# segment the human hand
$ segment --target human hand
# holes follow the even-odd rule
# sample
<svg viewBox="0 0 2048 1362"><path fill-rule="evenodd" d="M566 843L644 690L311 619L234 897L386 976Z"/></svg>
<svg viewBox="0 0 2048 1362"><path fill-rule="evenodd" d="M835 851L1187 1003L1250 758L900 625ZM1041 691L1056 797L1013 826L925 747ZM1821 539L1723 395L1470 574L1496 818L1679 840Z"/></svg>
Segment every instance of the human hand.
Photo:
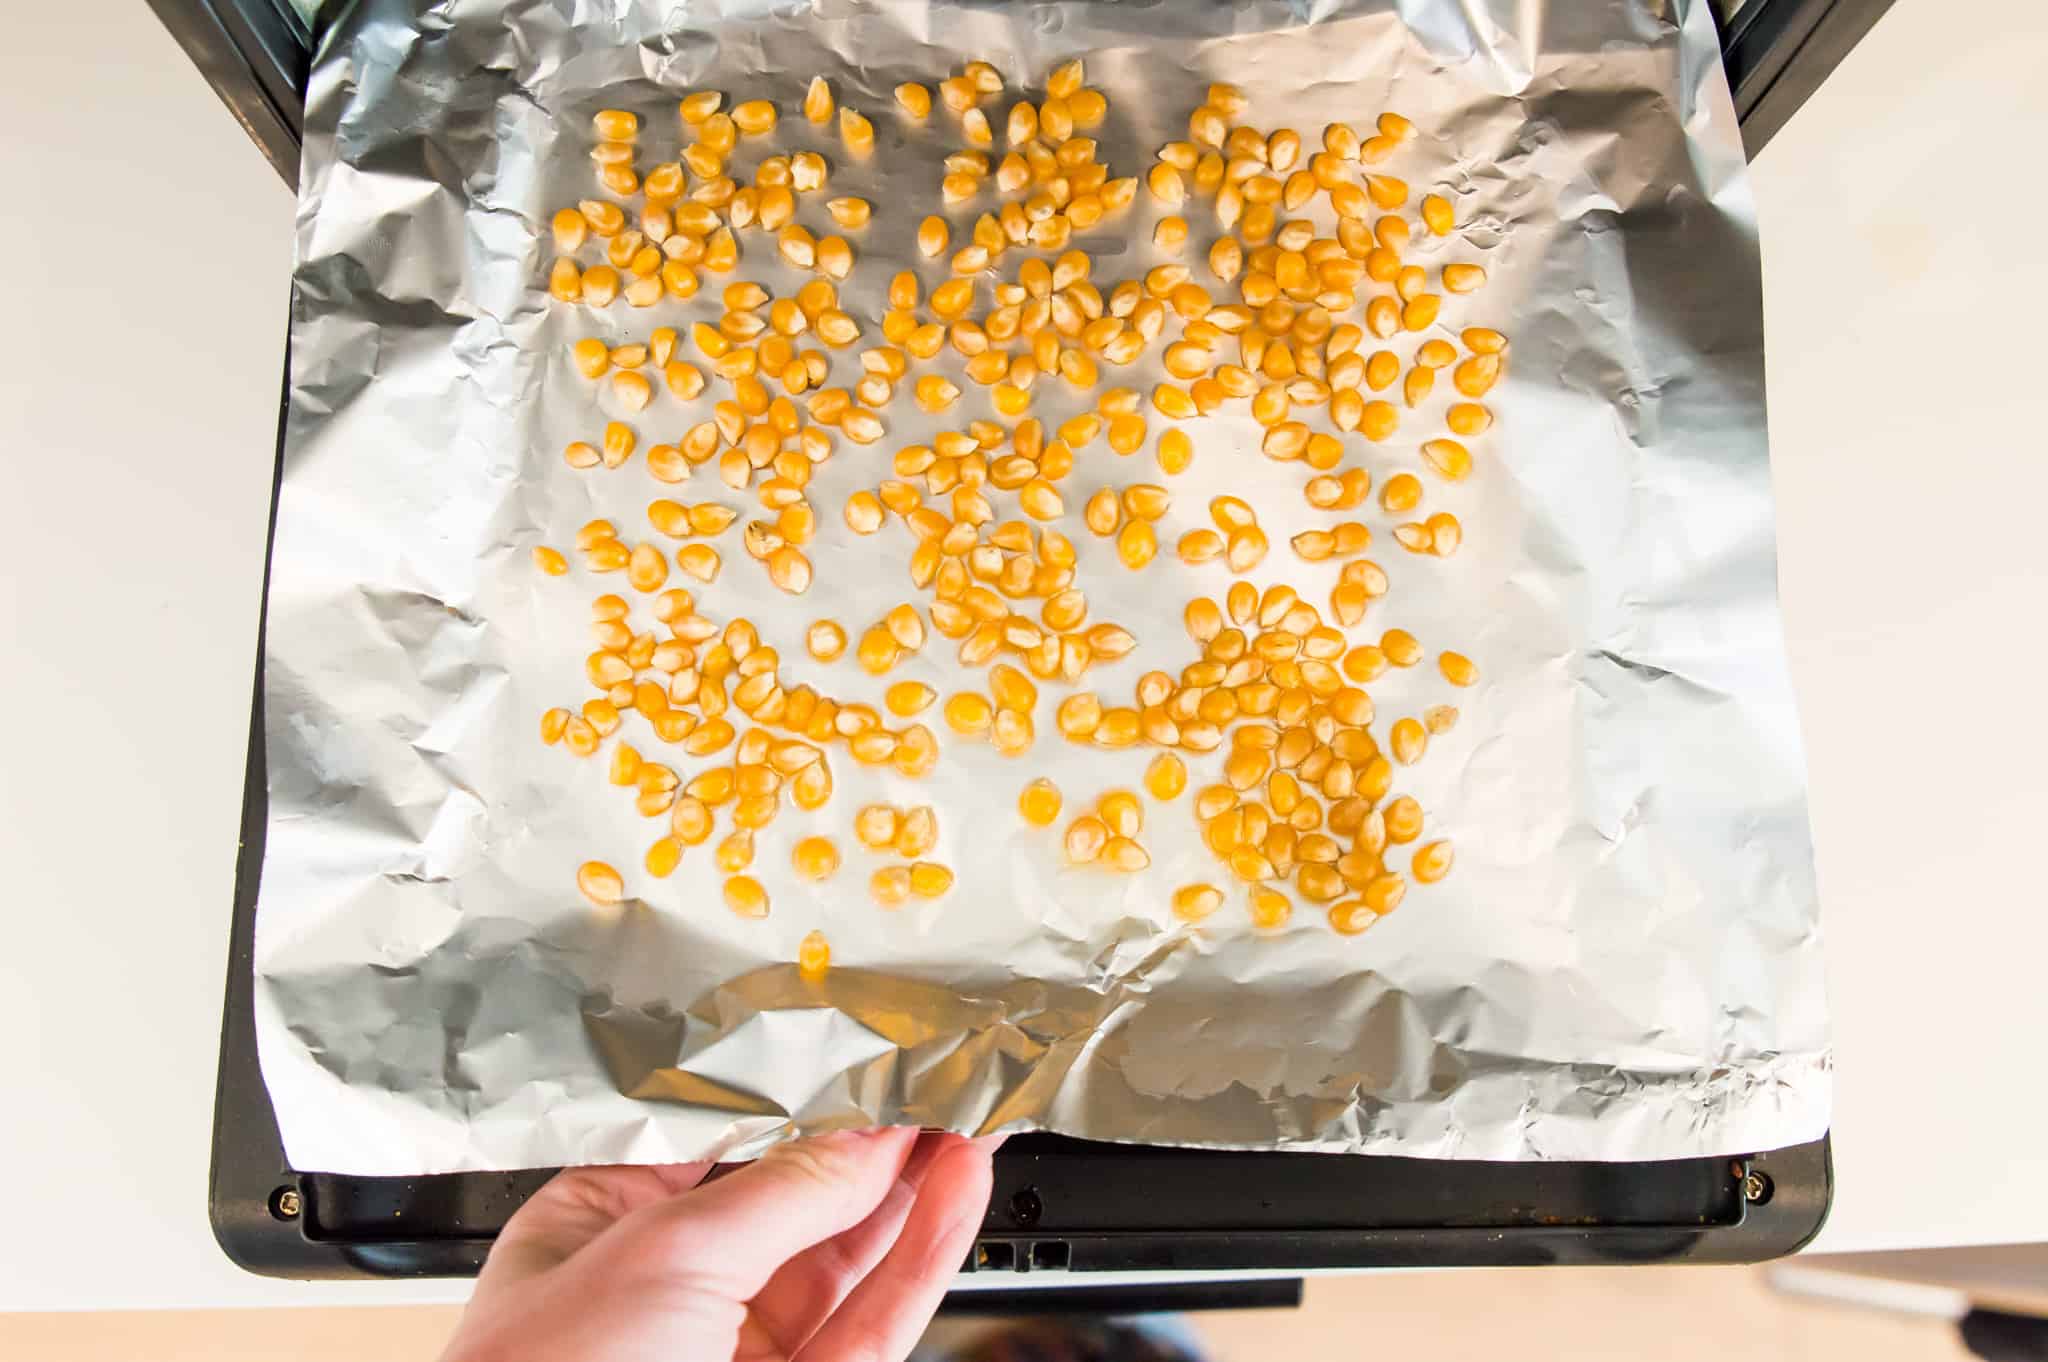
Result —
<svg viewBox="0 0 2048 1362"><path fill-rule="evenodd" d="M541 1188L507 1223L492 1250L442 1362L828 1362L896 1362L909 1354L971 1247L988 1201L996 1137L976 1140L891 1128L833 1134L776 1146L759 1160L705 1183L710 1164L567 1169Z"/></svg>

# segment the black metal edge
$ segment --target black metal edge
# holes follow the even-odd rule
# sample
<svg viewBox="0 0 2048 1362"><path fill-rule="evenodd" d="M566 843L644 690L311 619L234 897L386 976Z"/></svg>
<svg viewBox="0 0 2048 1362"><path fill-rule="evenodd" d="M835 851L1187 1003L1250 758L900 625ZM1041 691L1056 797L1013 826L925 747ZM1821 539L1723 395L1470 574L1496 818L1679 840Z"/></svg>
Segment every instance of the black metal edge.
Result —
<svg viewBox="0 0 2048 1362"><path fill-rule="evenodd" d="M312 39L296 15L280 9L277 0L148 0L153 10L288 186L296 192L303 131L303 94L310 65ZM1747 155L1753 159L1889 8L1893 0L1752 0L1724 24L1721 34L1722 55Z"/></svg>
<svg viewBox="0 0 2048 1362"><path fill-rule="evenodd" d="M1747 155L1752 161L1891 6L1892 0L1753 0L1733 16L1722 35L1723 58Z"/></svg>
<svg viewBox="0 0 2048 1362"><path fill-rule="evenodd" d="M256 1051L253 1012L253 918L265 847L267 812L267 775L263 731L263 663L268 595L280 489L289 391L289 345L287 341L268 517L248 741L214 1103L208 1195L209 1222L217 1243L230 1260L253 1274L302 1278L356 1275L336 1269L336 1254L302 1239L282 1194L301 1195L296 1176L286 1165L274 1112L262 1083Z"/></svg>
<svg viewBox="0 0 2048 1362"><path fill-rule="evenodd" d="M1127 1316L1198 1311L1299 1308L1304 1290L1301 1278L1284 1278L1123 1284L1119 1285L974 1290L949 1292L939 1308L939 1315L960 1317Z"/></svg>
<svg viewBox="0 0 2048 1362"><path fill-rule="evenodd" d="M295 16L289 19L267 0L148 0L152 10L288 187L297 193L304 110L303 95L310 67L311 47Z"/></svg>

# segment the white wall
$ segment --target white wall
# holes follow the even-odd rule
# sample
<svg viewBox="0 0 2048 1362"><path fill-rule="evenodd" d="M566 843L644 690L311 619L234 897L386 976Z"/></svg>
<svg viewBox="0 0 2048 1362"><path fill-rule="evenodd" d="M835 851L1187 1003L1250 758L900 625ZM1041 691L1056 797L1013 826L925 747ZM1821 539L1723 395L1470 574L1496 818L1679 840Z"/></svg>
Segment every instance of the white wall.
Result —
<svg viewBox="0 0 2048 1362"><path fill-rule="evenodd" d="M0 241L10 325L0 328L0 444L6 464L0 510L0 691L7 705L0 761L0 863L7 881L0 939L0 1167L9 1171L8 1232L0 1235L0 1309L77 1304L172 1305L232 1299L306 1299L303 1288L261 1289L218 1254L205 1221L211 1103L288 301L293 198L146 6L126 4L9 5L0 54Z"/></svg>
<svg viewBox="0 0 2048 1362"><path fill-rule="evenodd" d="M2035 0L1901 0L1760 156L1753 175L1763 222L1771 440L1780 511L1781 583L1811 770L1813 815L1838 1051L1838 1206L1822 1248L2048 1239L2048 1085L2042 1082L2048 1037L2048 877L2048 707L2038 699L2047 662L2048 437L2043 434L2042 324L2048 309L2048 196L2041 153L2048 140L2048 10Z"/></svg>

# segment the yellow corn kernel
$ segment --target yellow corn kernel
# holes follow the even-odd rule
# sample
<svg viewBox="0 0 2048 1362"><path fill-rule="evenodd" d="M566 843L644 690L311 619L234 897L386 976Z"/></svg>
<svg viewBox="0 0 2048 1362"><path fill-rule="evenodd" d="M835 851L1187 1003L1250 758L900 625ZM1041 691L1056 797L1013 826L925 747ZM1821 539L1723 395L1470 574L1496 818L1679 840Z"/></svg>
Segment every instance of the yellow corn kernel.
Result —
<svg viewBox="0 0 2048 1362"><path fill-rule="evenodd" d="M1499 353L1479 353L1459 363L1453 371L1453 382L1460 393L1475 399L1484 396L1494 385L1500 376L1501 364Z"/></svg>
<svg viewBox="0 0 2048 1362"><path fill-rule="evenodd" d="M1059 789L1049 780L1040 777L1025 786L1019 797L1018 806L1020 815L1026 822L1039 827L1049 826L1057 820L1063 802Z"/></svg>
<svg viewBox="0 0 2048 1362"><path fill-rule="evenodd" d="M675 837L664 836L651 844L644 858L644 866L654 878L667 878L679 865L683 850L682 845Z"/></svg>
<svg viewBox="0 0 2048 1362"><path fill-rule="evenodd" d="M900 717L910 717L927 708L936 697L936 692L929 686L919 681L903 681L891 685L884 694L885 706L894 714Z"/></svg>
<svg viewBox="0 0 2048 1362"><path fill-rule="evenodd" d="M1197 415L1197 410L1187 391L1172 384L1161 383L1155 386L1151 395L1151 402L1155 410L1173 420L1185 420Z"/></svg>
<svg viewBox="0 0 2048 1362"><path fill-rule="evenodd" d="M1409 843L1421 835L1424 824L1424 814L1418 802L1409 796L1401 796L1390 802L1380 813L1380 820L1377 831L1383 835L1386 842L1397 845Z"/></svg>
<svg viewBox="0 0 2048 1362"><path fill-rule="evenodd" d="M1428 551L1440 557L1448 557L1456 553L1462 542L1462 525L1454 515L1448 512L1439 512L1428 517L1424 527L1429 537Z"/></svg>
<svg viewBox="0 0 2048 1362"><path fill-rule="evenodd" d="M1063 839L1063 847L1066 858L1073 864L1087 864L1096 860L1102 853L1110 838L1109 828L1095 815L1082 815L1069 824Z"/></svg>
<svg viewBox="0 0 2048 1362"><path fill-rule="evenodd" d="M1417 883L1428 884L1439 882L1448 874L1453 862L1453 848L1449 840L1440 840L1423 845L1416 850L1410 862L1410 871ZM1395 903L1400 898L1396 894Z"/></svg>
<svg viewBox="0 0 2048 1362"><path fill-rule="evenodd" d="M893 850L896 855L906 858L914 858L922 855L936 845L938 834L935 810L930 805L920 805L911 809L900 817L893 835L888 844L876 850Z"/></svg>
<svg viewBox="0 0 2048 1362"><path fill-rule="evenodd" d="M1186 186L1180 169L1168 162L1162 161L1153 166L1146 176L1146 184L1155 200L1169 208L1178 208L1186 199Z"/></svg>
<svg viewBox="0 0 2048 1362"><path fill-rule="evenodd" d="M1028 713L1035 708L1038 697L1037 687L1023 674L1008 664L998 663L990 670L990 691L997 708Z"/></svg>
<svg viewBox="0 0 2048 1362"><path fill-rule="evenodd" d="M1476 665L1465 655L1452 651L1443 651L1438 658L1439 670L1446 680L1459 687L1468 687L1477 681Z"/></svg>
<svg viewBox="0 0 2048 1362"><path fill-rule="evenodd" d="M817 241L815 247L815 267L830 279L845 279L850 275L854 262L852 247L845 239L837 236L827 236ZM857 326L846 313L826 313L845 319L842 329L851 328L851 333L837 338L820 324L818 332L829 344L844 345L859 334Z"/></svg>
<svg viewBox="0 0 2048 1362"><path fill-rule="evenodd" d="M1382 488L1380 498L1381 508L1391 513L1403 513L1411 510L1421 503L1424 489L1420 481L1413 474L1401 473L1389 478Z"/></svg>
<svg viewBox="0 0 2048 1362"><path fill-rule="evenodd" d="M587 378L595 379L603 375L611 365L610 352L603 342L594 338L587 338L576 343L571 349L572 359L577 368Z"/></svg>
<svg viewBox="0 0 2048 1362"><path fill-rule="evenodd" d="M995 710L989 733L991 744L1000 755L1017 756L1028 750L1035 738L1035 726L1029 714L1016 709L1005 708Z"/></svg>
<svg viewBox="0 0 2048 1362"><path fill-rule="evenodd" d="M1162 753L1149 764L1143 778L1146 790L1155 798L1163 801L1176 798L1186 787L1188 777L1185 765L1180 758L1171 753Z"/></svg>
<svg viewBox="0 0 2048 1362"><path fill-rule="evenodd" d="M748 918L764 918L769 913L769 900L766 892L758 880L746 875L731 875L723 885L723 897L728 907L737 915Z"/></svg>
<svg viewBox="0 0 2048 1362"><path fill-rule="evenodd" d="M1379 917L1363 898L1351 898L1332 903L1327 912L1331 928L1341 935L1354 935L1364 932L1377 922Z"/></svg>
<svg viewBox="0 0 2048 1362"><path fill-rule="evenodd" d="M986 697L976 692L958 692L947 700L942 711L943 718L952 730L964 736L979 736L987 732L993 720L994 709Z"/></svg>
<svg viewBox="0 0 2048 1362"><path fill-rule="evenodd" d="M1138 483L1126 487L1121 496L1121 505L1124 513L1138 520L1156 521L1164 515L1169 505L1169 496L1166 489L1155 484Z"/></svg>
<svg viewBox="0 0 2048 1362"><path fill-rule="evenodd" d="M1415 665L1421 659L1422 651L1419 643L1410 632L1400 629L1389 629L1382 636L1379 647L1388 662L1397 667L1407 667Z"/></svg>
<svg viewBox="0 0 2048 1362"><path fill-rule="evenodd" d="M1405 895L1406 881L1397 874L1387 873L1373 878L1365 886L1357 903L1374 915L1383 916L1394 911ZM1355 926L1337 928L1341 931L1359 931L1370 925L1370 919L1358 921ZM1337 925L1335 908L1332 912L1333 926Z"/></svg>
<svg viewBox="0 0 2048 1362"><path fill-rule="evenodd" d="M1267 536L1260 527L1254 525L1233 532L1227 537L1225 549L1225 560L1231 571L1240 574L1249 571L1263 561L1269 548Z"/></svg>
<svg viewBox="0 0 2048 1362"><path fill-rule="evenodd" d="M1172 909L1175 915L1185 921L1198 922L1213 914L1223 903L1223 892L1212 884L1198 883L1184 886L1176 890L1172 896Z"/></svg>
<svg viewBox="0 0 2048 1362"><path fill-rule="evenodd" d="M814 930L806 934L799 945L797 963L800 976L809 982L817 983L829 973L831 955L829 943L821 931Z"/></svg>
<svg viewBox="0 0 2048 1362"><path fill-rule="evenodd" d="M1244 257L1241 245L1234 236L1223 236L1213 243L1207 257L1210 270L1219 281L1227 284L1236 280L1242 271Z"/></svg>
<svg viewBox="0 0 2048 1362"><path fill-rule="evenodd" d="M851 155L857 158L865 158L873 149L875 137L872 121L850 107L842 107L839 111L839 129L842 141Z"/></svg>
<svg viewBox="0 0 2048 1362"><path fill-rule="evenodd" d="M813 810L822 807L831 795L834 783L829 768L824 761L818 760L798 771L791 783L792 800L800 809ZM823 703L813 712L813 721L823 709ZM787 717L793 723L794 713Z"/></svg>
<svg viewBox="0 0 2048 1362"><path fill-rule="evenodd" d="M585 716L573 716L564 723L563 744L576 756L587 757L595 753L600 741L600 731ZM616 709L613 713L613 723L616 727Z"/></svg>
<svg viewBox="0 0 2048 1362"><path fill-rule="evenodd" d="M1045 521L1056 519L1064 512L1064 502L1057 490L1049 481L1041 477L1032 479L1019 490L1019 505L1026 515L1036 520Z"/></svg>
<svg viewBox="0 0 2048 1362"><path fill-rule="evenodd" d="M566 257L572 256L587 240L591 225L582 213L572 208L564 208L556 213L551 221L553 241L559 256ZM557 261L557 268L565 261Z"/></svg>
<svg viewBox="0 0 2048 1362"><path fill-rule="evenodd" d="M1445 198L1433 194L1424 197L1421 203L1421 214L1425 224L1432 233L1439 236L1448 235L1456 225L1453 207Z"/></svg>
<svg viewBox="0 0 2048 1362"><path fill-rule="evenodd" d="M543 545L536 545L531 556L537 568L548 576L559 576L566 574L569 566L566 556L556 549Z"/></svg>
<svg viewBox="0 0 2048 1362"><path fill-rule="evenodd" d="M1402 327L1402 307L1394 298L1382 295L1374 298L1367 304L1366 317L1367 329L1377 338L1384 339L1394 336Z"/></svg>
<svg viewBox="0 0 2048 1362"><path fill-rule="evenodd" d="M1421 721L1411 718L1402 718L1394 723L1389 734L1390 749L1396 761L1404 765L1412 765L1419 761L1425 753L1428 745L1428 733Z"/></svg>
<svg viewBox="0 0 2048 1362"><path fill-rule="evenodd" d="M618 871L603 861L588 861L581 865L577 873L577 884L582 893L595 905L608 906L620 902L624 896L623 880Z"/></svg>
<svg viewBox="0 0 2048 1362"><path fill-rule="evenodd" d="M923 724L911 724L897 735L896 747L890 758L891 765L902 775L917 779L930 773L937 763L939 751L935 736Z"/></svg>
<svg viewBox="0 0 2048 1362"><path fill-rule="evenodd" d="M1461 341L1469 351L1476 355L1481 354L1498 355L1506 349L1507 341L1503 334L1490 328L1474 327L1465 329L1460 336Z"/></svg>
<svg viewBox="0 0 2048 1362"><path fill-rule="evenodd" d="M1103 718L1103 709L1097 697L1091 693L1082 692L1068 697L1057 707L1055 718L1056 725L1062 734L1077 741L1091 737L1100 726Z"/></svg>
<svg viewBox="0 0 2048 1362"><path fill-rule="evenodd" d="M929 115L932 107L932 97L928 88L918 83L906 82L896 86L893 93L898 106L912 119L923 122Z"/></svg>
<svg viewBox="0 0 2048 1362"><path fill-rule="evenodd" d="M1471 455L1464 445L1454 440L1439 438L1423 442L1421 451L1426 462L1439 474L1449 480L1458 481L1468 476L1472 467Z"/></svg>
<svg viewBox="0 0 2048 1362"><path fill-rule="evenodd" d="M1151 562L1157 551L1157 533L1148 521L1134 520L1125 525L1118 534L1116 544L1117 556L1124 566L1132 570L1139 570Z"/></svg>
<svg viewBox="0 0 2048 1362"><path fill-rule="evenodd" d="M1291 916L1293 904L1284 894L1265 885L1254 885L1249 891L1250 916L1254 927L1263 930L1272 930L1283 926Z"/></svg>
<svg viewBox="0 0 2048 1362"><path fill-rule="evenodd" d="M897 838L901 824L899 812L893 807L882 803L865 806L857 812L854 824L856 839L871 850L885 851L892 848Z"/></svg>
<svg viewBox="0 0 2048 1362"><path fill-rule="evenodd" d="M819 620L810 625L806 634L806 649L813 658L820 661L831 661L843 654L848 639L842 627L832 620Z"/></svg>
<svg viewBox="0 0 2048 1362"><path fill-rule="evenodd" d="M1096 745L1111 748L1127 747L1135 743L1142 734L1142 721L1139 711L1126 707L1103 710L1099 722L1089 736Z"/></svg>
<svg viewBox="0 0 2048 1362"><path fill-rule="evenodd" d="M1482 433L1492 424L1492 415L1486 407L1475 403L1455 403L1446 412L1446 422L1453 434L1469 437Z"/></svg>
<svg viewBox="0 0 2048 1362"><path fill-rule="evenodd" d="M541 739L545 745L554 745L562 740L572 716L566 708L556 707L544 712L540 724Z"/></svg>
<svg viewBox="0 0 2048 1362"><path fill-rule="evenodd" d="M1149 854L1133 839L1121 836L1111 836L1105 844L1098 858L1100 864L1117 871L1131 873L1144 869L1150 864Z"/></svg>
<svg viewBox="0 0 2048 1362"><path fill-rule="evenodd" d="M955 877L951 869L938 863L919 861L909 866L908 883L910 892L919 898L938 898L948 892L953 885Z"/></svg>
<svg viewBox="0 0 2048 1362"><path fill-rule="evenodd" d="M881 907L891 908L899 906L908 899L912 891L910 869L902 866L886 866L875 871L870 879L870 894Z"/></svg>
<svg viewBox="0 0 2048 1362"><path fill-rule="evenodd" d="M1239 747L1225 761L1223 769L1226 782L1233 788L1240 790L1249 790L1263 779L1267 773L1269 762L1265 754L1254 749Z"/></svg>
<svg viewBox="0 0 2048 1362"><path fill-rule="evenodd" d="M835 844L827 837L814 835L803 838L796 842L792 850L792 865L799 877L810 880L825 880L840 868L841 858Z"/></svg>
<svg viewBox="0 0 2048 1362"><path fill-rule="evenodd" d="M1403 381L1403 396L1405 405L1413 409L1426 398L1434 385L1434 370L1419 364L1410 369Z"/></svg>
<svg viewBox="0 0 2048 1362"><path fill-rule="evenodd" d="M1112 790L1105 793L1097 799L1096 815L1114 836L1135 837L1143 826L1143 808L1134 793L1123 790Z"/></svg>
<svg viewBox="0 0 2048 1362"><path fill-rule="evenodd" d="M1185 245L1188 234L1188 224L1182 216L1169 215L1160 219L1154 228L1153 242L1156 248L1176 254Z"/></svg>
<svg viewBox="0 0 2048 1362"><path fill-rule="evenodd" d="M914 386L913 398L920 408L929 413L937 413L951 406L960 397L960 389L943 375L934 373L920 376Z"/></svg>
<svg viewBox="0 0 2048 1362"><path fill-rule="evenodd" d="M872 675L880 675L894 666L901 656L901 648L881 627L874 627L864 632L855 650L856 659L864 671Z"/></svg>
<svg viewBox="0 0 2048 1362"><path fill-rule="evenodd" d="M661 550L649 543L641 543L632 550L627 567L628 580L635 589L645 593L652 593L665 584L668 573L667 561Z"/></svg>
<svg viewBox="0 0 2048 1362"><path fill-rule="evenodd" d="M715 581L719 573L722 558L716 550L706 545L692 544L679 549L676 556L677 565L687 574L703 582Z"/></svg>
<svg viewBox="0 0 2048 1362"><path fill-rule="evenodd" d="M951 279L934 288L929 303L934 314L942 320L951 321L964 315L973 300L973 283L971 279Z"/></svg>

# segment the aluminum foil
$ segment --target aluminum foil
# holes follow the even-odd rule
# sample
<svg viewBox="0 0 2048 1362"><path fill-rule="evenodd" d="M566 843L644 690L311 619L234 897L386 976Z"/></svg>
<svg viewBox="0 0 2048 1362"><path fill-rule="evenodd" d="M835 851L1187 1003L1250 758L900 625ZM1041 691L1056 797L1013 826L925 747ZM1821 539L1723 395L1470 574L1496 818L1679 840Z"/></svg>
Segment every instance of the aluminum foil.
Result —
<svg viewBox="0 0 2048 1362"><path fill-rule="evenodd" d="M298 232L288 437L271 579L265 678L271 814L254 953L262 1064L294 1166L366 1174L747 1156L797 1132L882 1121L1181 1144L1498 1159L1641 1159L1753 1150L1814 1138L1828 1122L1829 1072L1803 766L1776 602L1754 213L1709 13L1697 0L1179 0L1175 3L670 3L660 0L359 0L328 33L311 78ZM946 735L938 771L918 781L833 756L838 794L816 814L786 812L759 840L767 919L727 912L707 845L664 881L638 870L658 830L604 772L536 740L540 712L584 699L589 598L618 579L540 577L529 556L598 514L645 539L646 465L575 472L560 454L613 413L567 357L582 335L618 342L714 313L715 286L689 305L561 307L546 296L549 215L591 193L590 115L611 106L643 114L642 166L677 154L676 98L697 87L778 102L781 152L815 145L833 161L831 191L874 200L847 303L870 337L958 131L943 110L914 128L888 92L986 58L1027 90L1072 55L1112 101L1101 150L1118 174L1142 174L1216 78L1246 90L1251 124L1304 132L1400 110L1421 130L1390 170L1457 205L1455 235L1416 235L1415 259L1483 262L1492 281L1445 316L1508 331L1513 359L1471 480L1427 492L1466 527L1455 559L1411 558L1367 508L1394 589L1357 635L1396 625L1477 659L1484 683L1454 695L1427 665L1373 683L1380 721L1450 699L1464 715L1399 782L1457 848L1457 869L1360 937L1338 937L1310 904L1280 933L1252 931L1240 897L1196 928L1168 911L1174 887L1219 876L1187 804L1148 804L1149 870L1128 877L1063 866L1056 835L1018 820L1018 788L1046 774L1077 804L1137 778L1150 753L1073 747L1054 733L1050 686L1021 760ZM803 655L803 625L830 616L855 632L907 599L907 533L838 534L845 495L885 477L889 452L938 430L904 396L879 446L841 445L810 490L822 524L811 591L783 597L731 538L705 613L756 620L794 679L872 703L883 682ZM1094 444L1065 485L1072 507L1100 484L1166 483L1168 546L1225 490L1251 501L1277 548L1252 578L1327 593L1337 565L1294 562L1286 536L1334 517L1305 506L1302 466L1267 461L1241 405L1194 423L1195 466L1174 479ZM1180 603L1229 583L1221 564L1127 571L1068 514L1095 618L1124 622L1141 646L1086 684L1121 699L1143 669L1191 661ZM871 799L937 807L947 898L887 913L869 901L851 815ZM875 121L877 153L856 162L796 112L813 74ZM1413 471L1451 396L1444 385L1385 445L1346 437L1347 466ZM1154 264L1150 201L1085 239L1107 281ZM836 837L848 863L822 885L789 873L789 844L810 831ZM596 912L572 881L590 856L626 870L630 902ZM890 675L956 690L972 682L939 641ZM749 231L740 275L791 293L799 280ZM704 417L662 394L640 419L643 448ZM791 963L813 928L829 935L836 967L812 984ZM1035 414L1056 421L1094 400L1043 383ZM753 508L702 469L681 496ZM1147 387L1161 376L1158 345L1116 381ZM984 389L968 390L944 425L988 414ZM1215 230L1198 201L1190 259Z"/></svg>

